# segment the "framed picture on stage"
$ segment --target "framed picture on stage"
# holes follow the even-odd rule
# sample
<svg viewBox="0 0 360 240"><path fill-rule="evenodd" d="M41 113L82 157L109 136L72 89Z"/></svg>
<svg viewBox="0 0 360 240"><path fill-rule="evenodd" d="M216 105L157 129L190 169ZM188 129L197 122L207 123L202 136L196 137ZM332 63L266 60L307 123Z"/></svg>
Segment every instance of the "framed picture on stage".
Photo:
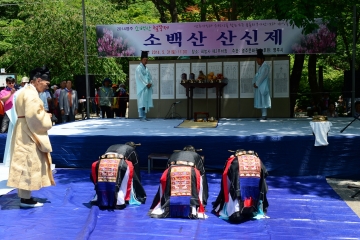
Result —
<svg viewBox="0 0 360 240"><path fill-rule="evenodd" d="M175 88L174 84L175 80L175 74L174 76L175 70L174 72L175 64L173 63L170 63L166 64L160 64L160 99L174 99L175 97Z"/></svg>
<svg viewBox="0 0 360 240"><path fill-rule="evenodd" d="M223 93L223 97L226 98L238 98L239 96L239 62L223 62L223 77L227 79L227 83L228 83L224 88Z"/></svg>
<svg viewBox="0 0 360 240"><path fill-rule="evenodd" d="M288 98L289 96L289 60L276 60L278 61L273 61L273 97L276 98Z"/></svg>
<svg viewBox="0 0 360 240"><path fill-rule="evenodd" d="M255 61L240 61L240 98L252 98L254 97L254 93L252 81L255 75Z"/></svg>
<svg viewBox="0 0 360 240"><path fill-rule="evenodd" d="M210 74L210 72L213 72L215 76L220 73L221 74L223 73L222 66L222 62L208 62L207 65L207 74ZM216 88L209 88L207 89L208 93L208 98L216 98Z"/></svg>
<svg viewBox="0 0 360 240"><path fill-rule="evenodd" d="M139 64L130 64L129 69L129 99L133 99L136 100L137 98L136 86L135 73L136 69L138 65Z"/></svg>
<svg viewBox="0 0 360 240"><path fill-rule="evenodd" d="M148 69L152 77L152 83L153 81L152 88L153 90L152 99L159 99L159 64L147 64L146 66Z"/></svg>

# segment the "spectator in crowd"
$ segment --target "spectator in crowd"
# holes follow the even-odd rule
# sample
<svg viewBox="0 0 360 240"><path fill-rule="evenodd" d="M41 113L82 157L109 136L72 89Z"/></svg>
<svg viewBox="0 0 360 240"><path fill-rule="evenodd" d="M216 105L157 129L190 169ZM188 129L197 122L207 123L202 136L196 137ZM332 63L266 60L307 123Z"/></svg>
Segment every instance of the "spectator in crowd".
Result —
<svg viewBox="0 0 360 240"><path fill-rule="evenodd" d="M118 86L117 84L113 84L112 87L113 91L113 94L114 98L113 96L112 110L116 118L119 118L119 97Z"/></svg>
<svg viewBox="0 0 360 240"><path fill-rule="evenodd" d="M72 81L67 79L66 84L66 88L62 90L61 91L59 99L59 104L63 123L75 121L75 117L77 113L78 109L78 98L76 90L72 90Z"/></svg>
<svg viewBox="0 0 360 240"><path fill-rule="evenodd" d="M121 118L125 118L126 116L127 104L129 96L127 92L126 91L125 86L124 84L120 84L118 92L119 98L119 117Z"/></svg>
<svg viewBox="0 0 360 240"><path fill-rule="evenodd" d="M23 77L21 82L20 85L19 89L23 88L25 85L25 84L29 82L29 78L27 77Z"/></svg>
<svg viewBox="0 0 360 240"><path fill-rule="evenodd" d="M13 95L16 91L16 89L14 87L15 83L15 79L12 77L7 77L6 80L6 88L1 91L0 94L0 98L4 105L4 109L5 113L3 118L2 121L0 133L6 133L8 129L10 119L6 112L12 108L13 106Z"/></svg>
<svg viewBox="0 0 360 240"><path fill-rule="evenodd" d="M62 81L60 84L60 88L56 89L55 94L54 92L54 97L57 98L57 111L56 111L57 113L56 118L58 119L57 123L62 123L62 119L59 103L60 94L63 89L65 89L66 85L66 81Z"/></svg>
<svg viewBox="0 0 360 240"><path fill-rule="evenodd" d="M96 107L96 113L98 117L100 113L99 93L99 88L98 86L95 90L95 96L94 100Z"/></svg>
<svg viewBox="0 0 360 240"><path fill-rule="evenodd" d="M113 91L111 87L112 82L109 78L105 78L103 81L103 86L99 88L98 95L99 93L99 98L100 106L102 114L102 118L105 118L105 114L107 118L113 118L114 115L113 115L111 107L112 105L111 101L113 100Z"/></svg>
<svg viewBox="0 0 360 240"><path fill-rule="evenodd" d="M333 103L329 103L328 105L328 109L326 110L324 115L326 115L328 117L338 117L338 114L335 109L335 104Z"/></svg>
<svg viewBox="0 0 360 240"><path fill-rule="evenodd" d="M49 88L48 83L45 88L45 91L40 93L39 96L41 100L42 100L44 104L44 108L46 112L49 112L49 99L51 99L51 96L49 92Z"/></svg>
<svg viewBox="0 0 360 240"><path fill-rule="evenodd" d="M360 116L360 101L356 101L358 102L355 102L355 115Z"/></svg>

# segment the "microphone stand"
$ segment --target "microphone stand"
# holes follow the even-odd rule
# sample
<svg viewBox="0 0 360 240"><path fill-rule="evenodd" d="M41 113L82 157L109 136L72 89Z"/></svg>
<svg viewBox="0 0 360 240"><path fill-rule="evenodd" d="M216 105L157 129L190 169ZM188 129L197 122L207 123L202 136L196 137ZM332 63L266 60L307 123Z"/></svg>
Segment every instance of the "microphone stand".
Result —
<svg viewBox="0 0 360 240"><path fill-rule="evenodd" d="M354 117L354 118L348 125L343 128L340 132L341 134L344 130L345 131L346 128L352 124L355 120L359 120L360 122L359 115L355 116Z"/></svg>
<svg viewBox="0 0 360 240"><path fill-rule="evenodd" d="M177 113L175 111L175 105L181 102L182 101L177 101L179 102L174 102L171 106L166 116L165 115L165 119L181 119L181 116Z"/></svg>

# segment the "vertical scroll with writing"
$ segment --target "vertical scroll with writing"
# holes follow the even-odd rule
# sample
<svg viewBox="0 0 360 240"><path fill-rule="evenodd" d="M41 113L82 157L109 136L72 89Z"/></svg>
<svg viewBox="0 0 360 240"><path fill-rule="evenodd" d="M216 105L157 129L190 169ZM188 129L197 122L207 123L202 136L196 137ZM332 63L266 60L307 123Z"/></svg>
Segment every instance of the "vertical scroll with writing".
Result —
<svg viewBox="0 0 360 240"><path fill-rule="evenodd" d="M207 67L207 72L209 75L212 71L213 72L215 76L220 73L221 74L223 73L222 68L222 62L208 62ZM208 94L208 98L216 98L216 88L209 88L208 90L207 88ZM207 80L208 82L208 79Z"/></svg>
<svg viewBox="0 0 360 240"><path fill-rule="evenodd" d="M176 78L175 76L176 82L175 86L176 90L176 99L186 99L186 89L182 86L180 84L182 79L181 78L181 74L185 73L187 77L187 79L189 79L190 71L190 63L176 63Z"/></svg>
<svg viewBox="0 0 360 240"><path fill-rule="evenodd" d="M239 63L237 62L224 62L223 65L223 77L227 79L227 83L228 83L224 88L223 97L226 98L238 98L239 94Z"/></svg>
<svg viewBox="0 0 360 240"><path fill-rule="evenodd" d="M240 64L240 98L252 98L254 97L254 93L252 81L255 75L255 61L241 61Z"/></svg>
<svg viewBox="0 0 360 240"><path fill-rule="evenodd" d="M129 98L132 99L137 99L136 83L135 76L135 72L138 65L139 64L130 64L129 69Z"/></svg>
<svg viewBox="0 0 360 240"><path fill-rule="evenodd" d="M174 63L171 63L167 64L160 64L160 99L173 99L175 98L174 89L175 89L174 84L175 79L174 72L175 68L174 70L175 65Z"/></svg>
<svg viewBox="0 0 360 240"><path fill-rule="evenodd" d="M150 72L150 73L152 77L153 84L152 85L153 91L152 98L155 99L159 99L159 64L147 64L146 66Z"/></svg>
<svg viewBox="0 0 360 240"><path fill-rule="evenodd" d="M199 75L200 71L202 71L206 76L206 63L192 63L191 66L191 72L195 74L195 80ZM194 91L194 97L192 98L206 98L206 89L204 88L195 88Z"/></svg>
<svg viewBox="0 0 360 240"><path fill-rule="evenodd" d="M279 60L273 62L273 77L274 75L273 84L273 96L279 98L285 98L289 97L289 61L287 60Z"/></svg>

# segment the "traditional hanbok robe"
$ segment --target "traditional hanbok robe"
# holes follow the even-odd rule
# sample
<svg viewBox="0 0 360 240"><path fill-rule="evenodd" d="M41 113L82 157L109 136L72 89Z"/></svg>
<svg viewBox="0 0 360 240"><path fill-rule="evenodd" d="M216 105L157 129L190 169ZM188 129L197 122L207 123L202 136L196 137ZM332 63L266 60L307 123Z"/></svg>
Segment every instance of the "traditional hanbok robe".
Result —
<svg viewBox="0 0 360 240"><path fill-rule="evenodd" d="M213 202L213 210L220 218L234 222L241 222L253 218L264 218L269 205L266 196L268 189L265 179L268 174L266 168L258 157L257 154L252 151L242 151L236 156L231 156L226 162L222 176L221 185L221 189L215 202Z"/></svg>
<svg viewBox="0 0 360 240"><path fill-rule="evenodd" d="M195 152L189 151L181 151L176 153L172 154L168 162L168 167L161 176L159 189L150 208L150 216L156 218L174 217L197 218L208 218L205 214L205 209L208 197L208 185L201 156Z"/></svg>
<svg viewBox="0 0 360 240"><path fill-rule="evenodd" d="M92 164L91 173L90 177L95 186L96 197L91 201L101 208L122 209L126 207L126 204L135 205L145 204L146 198L146 193L139 180L133 166L132 162L126 159L123 155L115 153L108 152L100 157L100 160L96 161Z"/></svg>
<svg viewBox="0 0 360 240"><path fill-rule="evenodd" d="M271 108L270 87L270 80L269 76L270 72L270 68L269 65L264 62L260 67L258 71L253 79L252 83L254 84L255 83L258 88L254 88L254 107L259 109L264 108Z"/></svg>
<svg viewBox="0 0 360 240"><path fill-rule="evenodd" d="M11 155L9 176L7 186L29 191L38 190L43 187L55 185L52 173L51 166L52 160L50 154L52 150L51 144L47 132L52 126L52 122L49 114L45 112L43 103L39 97L38 93L34 86L28 84L19 94L15 103L16 111L18 118L14 128L11 146Z"/></svg>
<svg viewBox="0 0 360 240"><path fill-rule="evenodd" d="M138 108L145 108L145 113L149 112L149 108L153 107L153 103L152 96L153 91L152 87L148 88L146 84L153 84L152 77L149 70L141 63L140 63L135 72L135 76L137 93L137 102Z"/></svg>

